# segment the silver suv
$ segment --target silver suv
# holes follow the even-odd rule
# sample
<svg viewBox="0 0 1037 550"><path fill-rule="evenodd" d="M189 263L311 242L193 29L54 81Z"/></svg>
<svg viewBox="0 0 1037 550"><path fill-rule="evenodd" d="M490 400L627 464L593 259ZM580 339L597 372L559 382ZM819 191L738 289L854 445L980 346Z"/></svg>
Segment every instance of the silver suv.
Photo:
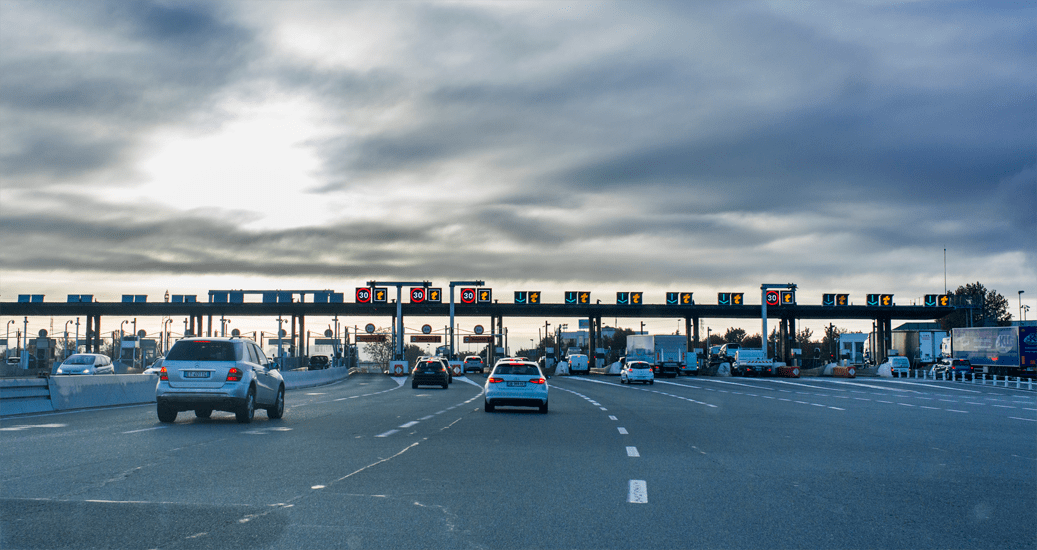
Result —
<svg viewBox="0 0 1037 550"><path fill-rule="evenodd" d="M160 421L166 423L174 422L179 411L193 410L198 418L209 418L214 410L234 412L239 423L251 423L256 407L265 408L270 419L278 419L283 416L285 389L283 378L276 364L267 358L259 346L251 340L236 338L186 338L175 343L163 360L156 389L157 413Z"/></svg>

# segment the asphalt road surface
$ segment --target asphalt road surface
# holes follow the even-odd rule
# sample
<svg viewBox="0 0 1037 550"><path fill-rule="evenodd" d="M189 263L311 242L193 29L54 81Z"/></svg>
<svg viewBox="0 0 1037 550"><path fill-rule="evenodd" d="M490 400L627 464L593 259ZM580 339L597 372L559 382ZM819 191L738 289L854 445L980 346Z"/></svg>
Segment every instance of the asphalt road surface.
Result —
<svg viewBox="0 0 1037 550"><path fill-rule="evenodd" d="M667 378L647 386L623 386L615 376L554 377L550 381L550 414L515 407L483 412L482 375L459 376L448 389L420 388L383 375L357 375L335 385L288 392L285 418L273 422L259 411L253 424L239 424L226 412L205 420L182 412L174 425L159 423L153 405L4 418L0 424L0 548L222 549L383 548L1037 548L1037 399L1034 392L959 383L866 378L852 379Z"/></svg>

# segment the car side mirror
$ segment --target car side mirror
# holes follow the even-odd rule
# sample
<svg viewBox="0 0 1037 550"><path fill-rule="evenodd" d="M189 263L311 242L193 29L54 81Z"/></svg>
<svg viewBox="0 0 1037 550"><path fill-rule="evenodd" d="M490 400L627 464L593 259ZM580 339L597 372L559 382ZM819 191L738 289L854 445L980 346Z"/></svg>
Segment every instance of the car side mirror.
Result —
<svg viewBox="0 0 1037 550"><path fill-rule="evenodd" d="M279 366L275 361L271 361L267 364L267 368L273 370L279 370Z"/></svg>

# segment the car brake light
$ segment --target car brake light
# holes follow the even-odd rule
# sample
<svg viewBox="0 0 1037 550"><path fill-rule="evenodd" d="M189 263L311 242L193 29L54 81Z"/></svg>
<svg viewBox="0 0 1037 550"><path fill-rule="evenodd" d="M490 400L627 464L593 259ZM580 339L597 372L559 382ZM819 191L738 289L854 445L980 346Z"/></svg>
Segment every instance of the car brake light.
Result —
<svg viewBox="0 0 1037 550"><path fill-rule="evenodd" d="M234 367L229 370L226 381L231 382L236 382L241 380L243 376L243 372L239 369Z"/></svg>
<svg viewBox="0 0 1037 550"><path fill-rule="evenodd" d="M167 381L168 381L168 373L167 368L163 366L160 370L160 380Z"/></svg>
<svg viewBox="0 0 1037 550"><path fill-rule="evenodd" d="M499 383L504 382L504 379L496 377L492 377L488 379L489 383Z"/></svg>
<svg viewBox="0 0 1037 550"><path fill-rule="evenodd" d="M542 378L539 378L535 379L530 379L530 383L537 384L544 384L545 382L546 381Z"/></svg>

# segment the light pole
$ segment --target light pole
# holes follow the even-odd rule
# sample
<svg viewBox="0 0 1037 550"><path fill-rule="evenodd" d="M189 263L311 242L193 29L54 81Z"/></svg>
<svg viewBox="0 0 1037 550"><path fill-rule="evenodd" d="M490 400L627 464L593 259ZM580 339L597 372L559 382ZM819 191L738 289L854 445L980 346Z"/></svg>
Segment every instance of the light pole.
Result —
<svg viewBox="0 0 1037 550"><path fill-rule="evenodd" d="M163 351L164 349L164 354L168 352L170 347L170 339L169 326L172 322L171 317L164 322L163 330L164 344Z"/></svg>
<svg viewBox="0 0 1037 550"><path fill-rule="evenodd" d="M78 316L76 319L76 327L75 348L75 353L78 353L79 343L79 327L80 321Z"/></svg>
<svg viewBox="0 0 1037 550"><path fill-rule="evenodd" d="M1019 300L1020 320L1022 320L1023 312L1021 301L1021 296L1024 292L1023 290L1019 290L1018 293Z"/></svg>
<svg viewBox="0 0 1037 550"><path fill-rule="evenodd" d="M7 323L5 341L5 362L9 352L10 347L9 342L9 331L10 327L15 321L12 319Z"/></svg>
<svg viewBox="0 0 1037 550"><path fill-rule="evenodd" d="M24 324L22 342L22 349L20 359L20 366L24 369L28 369L28 360L27 351L28 347L27 343L28 339L27 326L27 315L24 319Z"/></svg>
<svg viewBox="0 0 1037 550"><path fill-rule="evenodd" d="M63 354L65 359L70 355L68 352L68 324L73 321L69 320L65 322L64 333L64 349Z"/></svg>

